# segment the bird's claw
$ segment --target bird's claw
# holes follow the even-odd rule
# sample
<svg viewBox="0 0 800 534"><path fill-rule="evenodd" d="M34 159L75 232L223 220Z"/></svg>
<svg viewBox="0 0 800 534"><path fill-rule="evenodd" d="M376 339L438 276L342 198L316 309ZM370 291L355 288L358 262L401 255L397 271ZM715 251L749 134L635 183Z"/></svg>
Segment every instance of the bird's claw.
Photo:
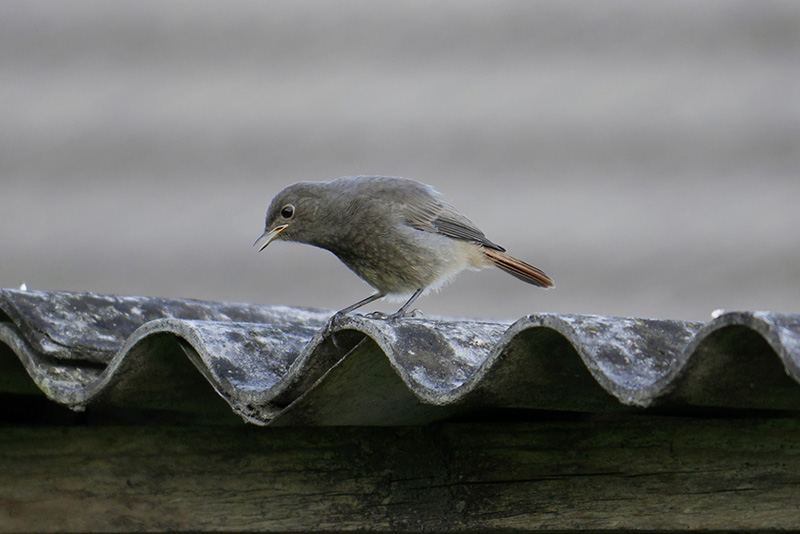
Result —
<svg viewBox="0 0 800 534"><path fill-rule="evenodd" d="M416 308L408 313L403 310L399 310L393 314L387 316L383 314L380 314L382 318L389 321L393 321L402 318L414 318L419 317L423 315L421 309Z"/></svg>
<svg viewBox="0 0 800 534"><path fill-rule="evenodd" d="M391 321L406 317L411 318L415 318L423 316L422 310L416 308L409 312L404 312L402 309L392 314L386 314L379 311L375 311L362 315L363 317L371 319ZM339 321L348 314L338 312L331 317L331 322Z"/></svg>

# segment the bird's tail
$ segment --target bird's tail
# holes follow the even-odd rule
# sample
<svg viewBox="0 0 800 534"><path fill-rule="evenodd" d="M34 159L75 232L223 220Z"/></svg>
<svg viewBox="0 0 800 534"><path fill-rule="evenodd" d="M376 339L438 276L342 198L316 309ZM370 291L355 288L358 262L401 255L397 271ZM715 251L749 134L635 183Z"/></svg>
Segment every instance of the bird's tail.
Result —
<svg viewBox="0 0 800 534"><path fill-rule="evenodd" d="M486 257L496 266L502 270L521 280L536 286L546 288L554 287L554 282L549 276L539 269L527 263L498 250L488 248L484 248L483 251Z"/></svg>

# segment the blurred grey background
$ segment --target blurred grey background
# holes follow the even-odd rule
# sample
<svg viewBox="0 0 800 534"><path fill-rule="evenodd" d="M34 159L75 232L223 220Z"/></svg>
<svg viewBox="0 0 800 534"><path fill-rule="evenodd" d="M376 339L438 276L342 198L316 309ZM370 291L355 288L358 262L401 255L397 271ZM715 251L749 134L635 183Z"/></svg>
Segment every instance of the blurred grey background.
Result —
<svg viewBox="0 0 800 534"><path fill-rule="evenodd" d="M382 2L360 1L8 1L0 7L0 286L192 298L342 308L372 291L325 250L278 242L259 255L250 245L261 232L267 203L285 184L356 174L404 175L431 184L508 251L544 269L558 282L555 291L536 290L498 271L467 272L442 292L417 301L426 314L512 319L536 312L592 313L705 320L715 308L800 312L800 2L790 1L424 1ZM396 305L383 303L370 308L393 312Z"/></svg>

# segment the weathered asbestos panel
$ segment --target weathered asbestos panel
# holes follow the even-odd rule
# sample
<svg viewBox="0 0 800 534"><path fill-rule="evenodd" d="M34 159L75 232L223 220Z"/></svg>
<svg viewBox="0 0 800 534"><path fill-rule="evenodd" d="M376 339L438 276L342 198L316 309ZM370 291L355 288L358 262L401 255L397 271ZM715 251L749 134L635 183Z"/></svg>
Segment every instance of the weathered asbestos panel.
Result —
<svg viewBox="0 0 800 534"><path fill-rule="evenodd" d="M8 392L31 389L18 383L27 375L47 397L76 409L105 404L134 408L221 412L227 410L221 399L245 420L259 424L388 425L425 423L476 410L507 408L593 412L617 412L638 407L708 407L783 410L800 410L800 316L759 312L728 313L705 323L578 315L544 314L524 317L512 324L435 318L410 318L392 321L361 316L330 316L329 312L273 306L47 292L0 290L0 339L11 351L0 351L0 367L7 369L0 384Z"/></svg>

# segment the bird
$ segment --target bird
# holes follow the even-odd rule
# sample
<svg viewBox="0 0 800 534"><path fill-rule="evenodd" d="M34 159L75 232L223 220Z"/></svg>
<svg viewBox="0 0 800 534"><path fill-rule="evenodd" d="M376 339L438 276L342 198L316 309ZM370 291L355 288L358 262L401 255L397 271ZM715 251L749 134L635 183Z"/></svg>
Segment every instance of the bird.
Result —
<svg viewBox="0 0 800 534"><path fill-rule="evenodd" d="M443 199L442 195L430 185L402 177L361 175L343 177L325 182L297 182L281 190L271 201L266 214L265 229L255 242L259 252L276 240L303 243L330 251L377 292L341 310L336 314L346 314L384 297L407 299L400 309L387 318L394 319L405 316L416 299L427 292L440 289L465 269L478 270L494 266L525 282L541 288L554 288L554 281L540 269L507 254L505 249L492 241L471 221Z"/></svg>

